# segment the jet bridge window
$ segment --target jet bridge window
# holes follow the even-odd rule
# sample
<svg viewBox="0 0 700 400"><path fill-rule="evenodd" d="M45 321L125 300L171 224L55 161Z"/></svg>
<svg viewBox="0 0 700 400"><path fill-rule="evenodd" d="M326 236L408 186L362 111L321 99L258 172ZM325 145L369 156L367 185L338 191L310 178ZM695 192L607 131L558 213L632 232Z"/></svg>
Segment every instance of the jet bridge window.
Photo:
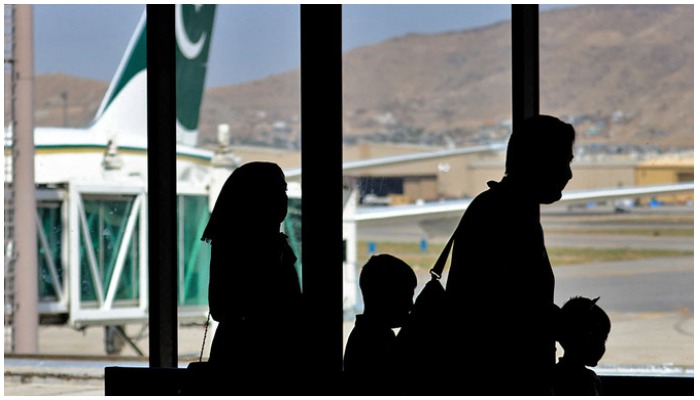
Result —
<svg viewBox="0 0 700 400"><path fill-rule="evenodd" d="M105 299L107 289L117 274L117 284L114 300L133 304L139 299L139 230L134 228L138 225L138 210L134 206L135 196L121 196L112 198L83 198L80 220L81 229L80 242L81 289L80 294L81 302L97 304Z"/></svg>
<svg viewBox="0 0 700 400"><path fill-rule="evenodd" d="M207 306L208 302L209 264L210 256L209 245L200 240L210 215L207 196L179 195L177 207L178 245L178 305L185 306Z"/></svg>
<svg viewBox="0 0 700 400"><path fill-rule="evenodd" d="M39 286L38 290L40 301L44 302L49 301L58 301L63 295L62 291L65 286L65 277L64 266L62 260L62 253L63 249L62 242L64 232L62 218L61 202L42 202L37 204L38 227L37 231L38 241L38 252Z"/></svg>

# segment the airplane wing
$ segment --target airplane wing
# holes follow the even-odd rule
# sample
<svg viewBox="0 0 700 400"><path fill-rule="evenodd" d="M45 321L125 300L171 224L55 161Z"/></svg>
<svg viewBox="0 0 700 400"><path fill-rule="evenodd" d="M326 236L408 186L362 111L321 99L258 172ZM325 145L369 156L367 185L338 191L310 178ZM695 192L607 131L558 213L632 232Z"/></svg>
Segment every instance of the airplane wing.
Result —
<svg viewBox="0 0 700 400"><path fill-rule="evenodd" d="M451 219L457 221L471 201L471 199L442 201L411 205L382 207L358 207L355 212L354 219L359 226L367 226L380 225L389 222L397 222L406 223L413 222L426 223L431 220L440 220ZM694 182L685 182L681 183L657 185L594 189L563 192L562 198L555 204L566 204L570 205L583 204L593 201L599 201L678 193L694 191Z"/></svg>
<svg viewBox="0 0 700 400"><path fill-rule="evenodd" d="M507 145L506 143L495 143L486 145L424 152L395 156L383 157L369 159L344 162L342 167L344 171L357 170L380 166L389 166L408 162L423 161L467 154L505 150ZM289 180L301 177L301 168L284 170L285 178Z"/></svg>
<svg viewBox="0 0 700 400"><path fill-rule="evenodd" d="M694 192L694 182L683 182L682 183L625 187L594 189L564 192L562 198L559 202L570 203L583 203L592 201L607 200L626 198L630 198L687 192Z"/></svg>
<svg viewBox="0 0 700 400"><path fill-rule="evenodd" d="M382 224L390 221L413 222L420 222L427 219L459 218L470 203L472 199L463 199L461 200L450 200L409 205L380 207L358 207L355 212L354 217L354 221L359 225L364 226L374 224Z"/></svg>

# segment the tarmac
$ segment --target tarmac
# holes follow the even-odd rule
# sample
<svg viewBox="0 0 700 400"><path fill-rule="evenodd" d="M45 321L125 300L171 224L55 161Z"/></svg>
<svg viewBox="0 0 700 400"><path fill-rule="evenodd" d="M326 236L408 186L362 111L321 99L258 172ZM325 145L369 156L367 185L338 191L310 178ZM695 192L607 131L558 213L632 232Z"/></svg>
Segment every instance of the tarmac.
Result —
<svg viewBox="0 0 700 400"><path fill-rule="evenodd" d="M119 356L105 356L104 327L92 327L79 331L67 326L40 326L38 334L39 344L38 354L34 355L5 354L4 359L4 396L103 396L105 391L104 378L105 367L112 366L148 367L148 330L139 325L130 325L125 327L130 337L139 337L134 342L142 355L126 343ZM614 329L607 343L607 351L596 370L600 374L632 374L639 373L655 375L694 376L694 309L679 308L671 311L661 312L609 312ZM204 346L203 361L207 358L212 335L210 330L203 347L204 326L180 326L178 333L178 351L179 367L184 368L191 362L199 360L200 354ZM671 238L661 241L656 237L651 247L655 248L661 244L670 248L693 249L691 239L681 238ZM577 234L574 241L548 234L548 247L558 245L574 246L577 242L591 244L589 239ZM620 248L620 240L632 240L626 237L597 238L596 246L604 246L609 242ZM638 237L623 247L650 247L651 243L637 243ZM353 321L346 321L343 326L346 339L353 325ZM428 277L419 275L419 289ZM558 275L564 275L564 271L557 271ZM568 240L559 244L558 240Z"/></svg>
<svg viewBox="0 0 700 400"><path fill-rule="evenodd" d="M39 332L39 355L25 356L4 354L4 396L104 396L104 372L106 366L121 366L148 367L148 339L146 334L134 342L146 356L139 356L135 349L125 345L118 358L105 356L103 328L93 327L80 331L64 326L41 326ZM609 338L608 349L596 371L600 374L641 373L694 376L694 316L690 310L678 310L673 312L645 313L610 313L616 333ZM184 326L179 329L178 338L179 367L185 368L189 362L198 361L204 337L203 326ZM135 336L142 331L143 326L126 326L127 334ZM353 321L346 321L343 326L346 339L353 325ZM211 335L211 330L205 344L203 359L207 358ZM640 369L636 366L647 366Z"/></svg>

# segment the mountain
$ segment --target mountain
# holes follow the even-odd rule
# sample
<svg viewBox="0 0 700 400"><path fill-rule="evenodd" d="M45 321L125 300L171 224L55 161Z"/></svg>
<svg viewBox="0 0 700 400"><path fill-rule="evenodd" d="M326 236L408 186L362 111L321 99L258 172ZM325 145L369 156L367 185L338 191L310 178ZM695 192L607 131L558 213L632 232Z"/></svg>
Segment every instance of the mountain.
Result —
<svg viewBox="0 0 700 400"><path fill-rule="evenodd" d="M682 148L693 148L693 4L679 5L585 5L542 12L540 20L540 40L541 112L558 116L573 122L579 133L578 143L649 145ZM362 140L403 141L432 144L452 143L465 144L504 139L508 133L511 104L510 22L503 22L480 28L436 34L410 34L352 50L344 54L344 133L347 142ZM292 146L298 141L300 126L299 69L243 84L208 89L204 96L200 124L202 145L215 143L217 124L228 123L238 143ZM68 93L68 124L75 126L90 121L108 84L63 75L37 76L36 89L36 123L40 125L62 125L62 90Z"/></svg>
<svg viewBox="0 0 700 400"><path fill-rule="evenodd" d="M109 83L103 81L86 79L63 74L35 75L34 90L35 116L35 126L79 127L84 126L91 122L97 111L108 87ZM6 72L4 88L4 120L6 126L11 119L11 87L8 74Z"/></svg>

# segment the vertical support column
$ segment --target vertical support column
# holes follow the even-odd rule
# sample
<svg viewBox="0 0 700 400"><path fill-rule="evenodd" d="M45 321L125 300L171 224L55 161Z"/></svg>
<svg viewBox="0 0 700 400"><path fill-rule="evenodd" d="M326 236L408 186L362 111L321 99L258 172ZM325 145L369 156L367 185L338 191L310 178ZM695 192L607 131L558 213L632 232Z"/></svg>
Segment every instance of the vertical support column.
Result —
<svg viewBox="0 0 700 400"><path fill-rule="evenodd" d="M36 219L36 200L34 166L34 118L33 113L34 109L33 12L32 5L15 5L15 73L16 95L15 104L16 116L14 152L15 225L15 250L16 254L15 277L14 328L15 352L22 354L33 354L38 352L38 273L37 269L38 261Z"/></svg>
<svg viewBox="0 0 700 400"><path fill-rule="evenodd" d="M539 6L535 4L513 4L512 9L512 74L513 130L517 130L525 119L539 113Z"/></svg>
<svg viewBox="0 0 700 400"><path fill-rule="evenodd" d="M539 4L513 4L512 9L512 71L513 131L519 130L524 121L529 117L539 114ZM538 206L538 216L540 211Z"/></svg>
<svg viewBox="0 0 700 400"><path fill-rule="evenodd" d="M342 259L343 255L342 234L343 191L342 178L342 5L324 5L301 5L300 13L301 31L301 116L302 128L301 145L302 163L302 244L303 288L308 307L313 359L309 366L325 374L342 370Z"/></svg>
<svg viewBox="0 0 700 400"><path fill-rule="evenodd" d="M177 261L176 214L176 125L175 34L175 5L161 5L147 4L147 72L148 181L149 297L149 363L151 367L177 367L177 276L176 265Z"/></svg>

